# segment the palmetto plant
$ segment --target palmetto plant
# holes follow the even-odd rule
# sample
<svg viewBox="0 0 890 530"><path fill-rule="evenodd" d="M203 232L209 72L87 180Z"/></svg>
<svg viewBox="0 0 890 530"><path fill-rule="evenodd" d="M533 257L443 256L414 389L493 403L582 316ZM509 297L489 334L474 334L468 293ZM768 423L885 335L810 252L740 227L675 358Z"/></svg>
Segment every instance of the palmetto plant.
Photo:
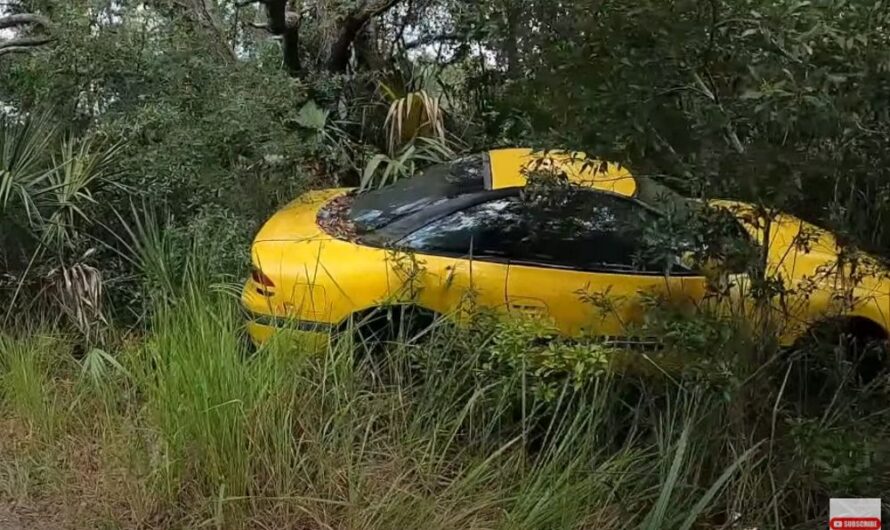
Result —
<svg viewBox="0 0 890 530"><path fill-rule="evenodd" d="M378 154L371 158L364 169L361 182L361 189L366 190L375 186L382 187L403 178L409 177L415 174L419 168L452 159L455 155L454 151L442 140L434 138L425 138L421 137L403 147L400 151L391 156L386 154Z"/></svg>
<svg viewBox="0 0 890 530"><path fill-rule="evenodd" d="M57 126L52 121L48 112L18 120L7 117L0 118L0 217L26 228L45 248L56 250L71 242L77 221L91 223L91 218L84 206L94 202L92 191L99 183L107 182L116 172L116 161L121 145L103 147L94 137L61 139Z"/></svg>
<svg viewBox="0 0 890 530"><path fill-rule="evenodd" d="M378 84L383 97L389 106L384 125L387 152L378 154L370 159L364 169L360 187L364 190L374 186L384 186L402 178L410 177L423 167L448 160L455 156L445 128L445 113L435 73L432 69L408 67L407 73L397 73L391 78Z"/></svg>
<svg viewBox="0 0 890 530"><path fill-rule="evenodd" d="M117 157L120 150L120 144L102 148L96 138L88 138L79 140L67 139L62 141L60 147L52 157L52 168L47 173L41 191L40 203L46 215L43 219L43 233L45 243L52 246L64 245L70 241L74 228L78 221L91 223L91 217L84 207L95 202L92 191L93 186L109 181L118 172Z"/></svg>
<svg viewBox="0 0 890 530"><path fill-rule="evenodd" d="M391 102L385 123L387 133L389 153L394 156L398 150L417 138L431 138L445 141L444 113L440 96L433 96L423 89L413 92L409 92L400 97L383 84L382 86Z"/></svg>
<svg viewBox="0 0 890 530"><path fill-rule="evenodd" d="M93 334L93 324L102 321L100 305L102 288L99 271L66 256L73 250L80 227L91 224L94 220L88 207L96 202L93 193L100 184L110 181L116 174L120 145L105 146L94 137L63 138L49 111L20 118L7 116L0 118L0 222L11 228L0 233L5 246L0 251L0 260L6 263L17 283L8 304L7 317L12 310L28 277L34 274L37 263L55 265L53 271L44 276L53 300L72 323L89 340ZM19 268L9 264L22 261L8 256L9 252L16 252L27 260L27 266Z"/></svg>
<svg viewBox="0 0 890 530"><path fill-rule="evenodd" d="M445 115L441 97L442 89L435 69L422 66L418 67L413 65L406 65L379 85L382 95L389 106L385 124L389 154L394 157L397 152L416 139L421 137L438 139L444 142L446 138Z"/></svg>
<svg viewBox="0 0 890 530"><path fill-rule="evenodd" d="M48 113L28 118L20 122L6 117L0 118L0 216L4 217L15 208L20 212L14 217L29 222L36 222L39 218L37 203L42 185L48 177L49 169L46 163L50 148L57 135L57 130Z"/></svg>

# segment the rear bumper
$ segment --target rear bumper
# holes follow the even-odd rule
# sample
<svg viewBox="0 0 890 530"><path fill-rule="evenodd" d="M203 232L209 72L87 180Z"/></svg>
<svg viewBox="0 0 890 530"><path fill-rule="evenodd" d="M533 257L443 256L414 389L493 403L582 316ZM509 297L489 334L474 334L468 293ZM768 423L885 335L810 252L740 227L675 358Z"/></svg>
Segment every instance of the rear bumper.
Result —
<svg viewBox="0 0 890 530"><path fill-rule="evenodd" d="M335 327L329 323L305 321L300 321L256 313L248 311L246 327L249 336L255 344L260 345L269 341L274 337L283 337L287 340L304 344L314 350L324 349L329 343Z"/></svg>
<svg viewBox="0 0 890 530"><path fill-rule="evenodd" d="M258 313L247 310L247 319L252 323L266 327L283 330L307 332L331 334L335 326L329 323L291 319Z"/></svg>

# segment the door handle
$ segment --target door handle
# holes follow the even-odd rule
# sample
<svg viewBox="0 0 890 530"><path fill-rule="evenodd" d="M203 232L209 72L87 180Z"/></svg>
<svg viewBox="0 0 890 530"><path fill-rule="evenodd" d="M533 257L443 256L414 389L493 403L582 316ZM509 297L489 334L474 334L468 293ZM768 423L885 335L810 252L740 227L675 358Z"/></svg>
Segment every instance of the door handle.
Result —
<svg viewBox="0 0 890 530"><path fill-rule="evenodd" d="M529 315L538 316L545 316L548 312L547 306L541 301L533 299L510 299L508 304L511 311L514 311Z"/></svg>

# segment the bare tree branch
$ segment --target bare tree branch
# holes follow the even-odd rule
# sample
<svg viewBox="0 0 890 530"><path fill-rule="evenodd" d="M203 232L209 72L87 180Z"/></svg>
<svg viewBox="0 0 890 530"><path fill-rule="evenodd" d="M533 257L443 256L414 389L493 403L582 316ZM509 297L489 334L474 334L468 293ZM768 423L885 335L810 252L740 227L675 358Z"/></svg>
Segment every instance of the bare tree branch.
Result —
<svg viewBox="0 0 890 530"><path fill-rule="evenodd" d="M383 14L403 0L379 0L371 2L364 0L356 11L348 15L341 24L339 34L331 48L327 66L329 70L337 72L345 71L348 65L352 46L359 33L369 20Z"/></svg>
<svg viewBox="0 0 890 530"><path fill-rule="evenodd" d="M47 36L36 36L34 37L24 37L7 40L0 43L0 50L9 47L33 47L48 44L52 39Z"/></svg>
<svg viewBox="0 0 890 530"><path fill-rule="evenodd" d="M0 56L15 53L22 53L31 51L35 48L50 43L53 39L48 35L30 35L13 38L4 41L0 41ZM41 28L45 31L50 29L52 24L49 19L41 15L30 13L23 13L0 17L0 29L19 28L23 26L32 26Z"/></svg>
<svg viewBox="0 0 890 530"><path fill-rule="evenodd" d="M8 54L17 53L25 53L30 52L34 50L35 46L31 45L26 45L24 46L6 46L0 47L0 57Z"/></svg>
<svg viewBox="0 0 890 530"><path fill-rule="evenodd" d="M405 43L404 48L409 50L429 45L443 43L458 43L463 42L468 38L464 35L454 34L436 34L432 35L427 35Z"/></svg>
<svg viewBox="0 0 890 530"><path fill-rule="evenodd" d="M45 17L35 14L28 13L26 14L16 14L0 17L0 29L5 29L30 24L34 24L48 29L51 25L50 21Z"/></svg>

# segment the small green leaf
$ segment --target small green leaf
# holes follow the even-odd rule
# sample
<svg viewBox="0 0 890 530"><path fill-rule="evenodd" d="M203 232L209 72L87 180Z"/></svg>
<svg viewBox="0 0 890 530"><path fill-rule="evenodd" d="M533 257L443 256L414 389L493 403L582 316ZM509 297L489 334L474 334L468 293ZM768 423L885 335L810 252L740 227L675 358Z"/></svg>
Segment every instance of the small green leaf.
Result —
<svg viewBox="0 0 890 530"><path fill-rule="evenodd" d="M329 113L330 112L319 107L313 100L309 100L300 110L295 120L297 124L305 128L319 132L324 130L327 124Z"/></svg>

